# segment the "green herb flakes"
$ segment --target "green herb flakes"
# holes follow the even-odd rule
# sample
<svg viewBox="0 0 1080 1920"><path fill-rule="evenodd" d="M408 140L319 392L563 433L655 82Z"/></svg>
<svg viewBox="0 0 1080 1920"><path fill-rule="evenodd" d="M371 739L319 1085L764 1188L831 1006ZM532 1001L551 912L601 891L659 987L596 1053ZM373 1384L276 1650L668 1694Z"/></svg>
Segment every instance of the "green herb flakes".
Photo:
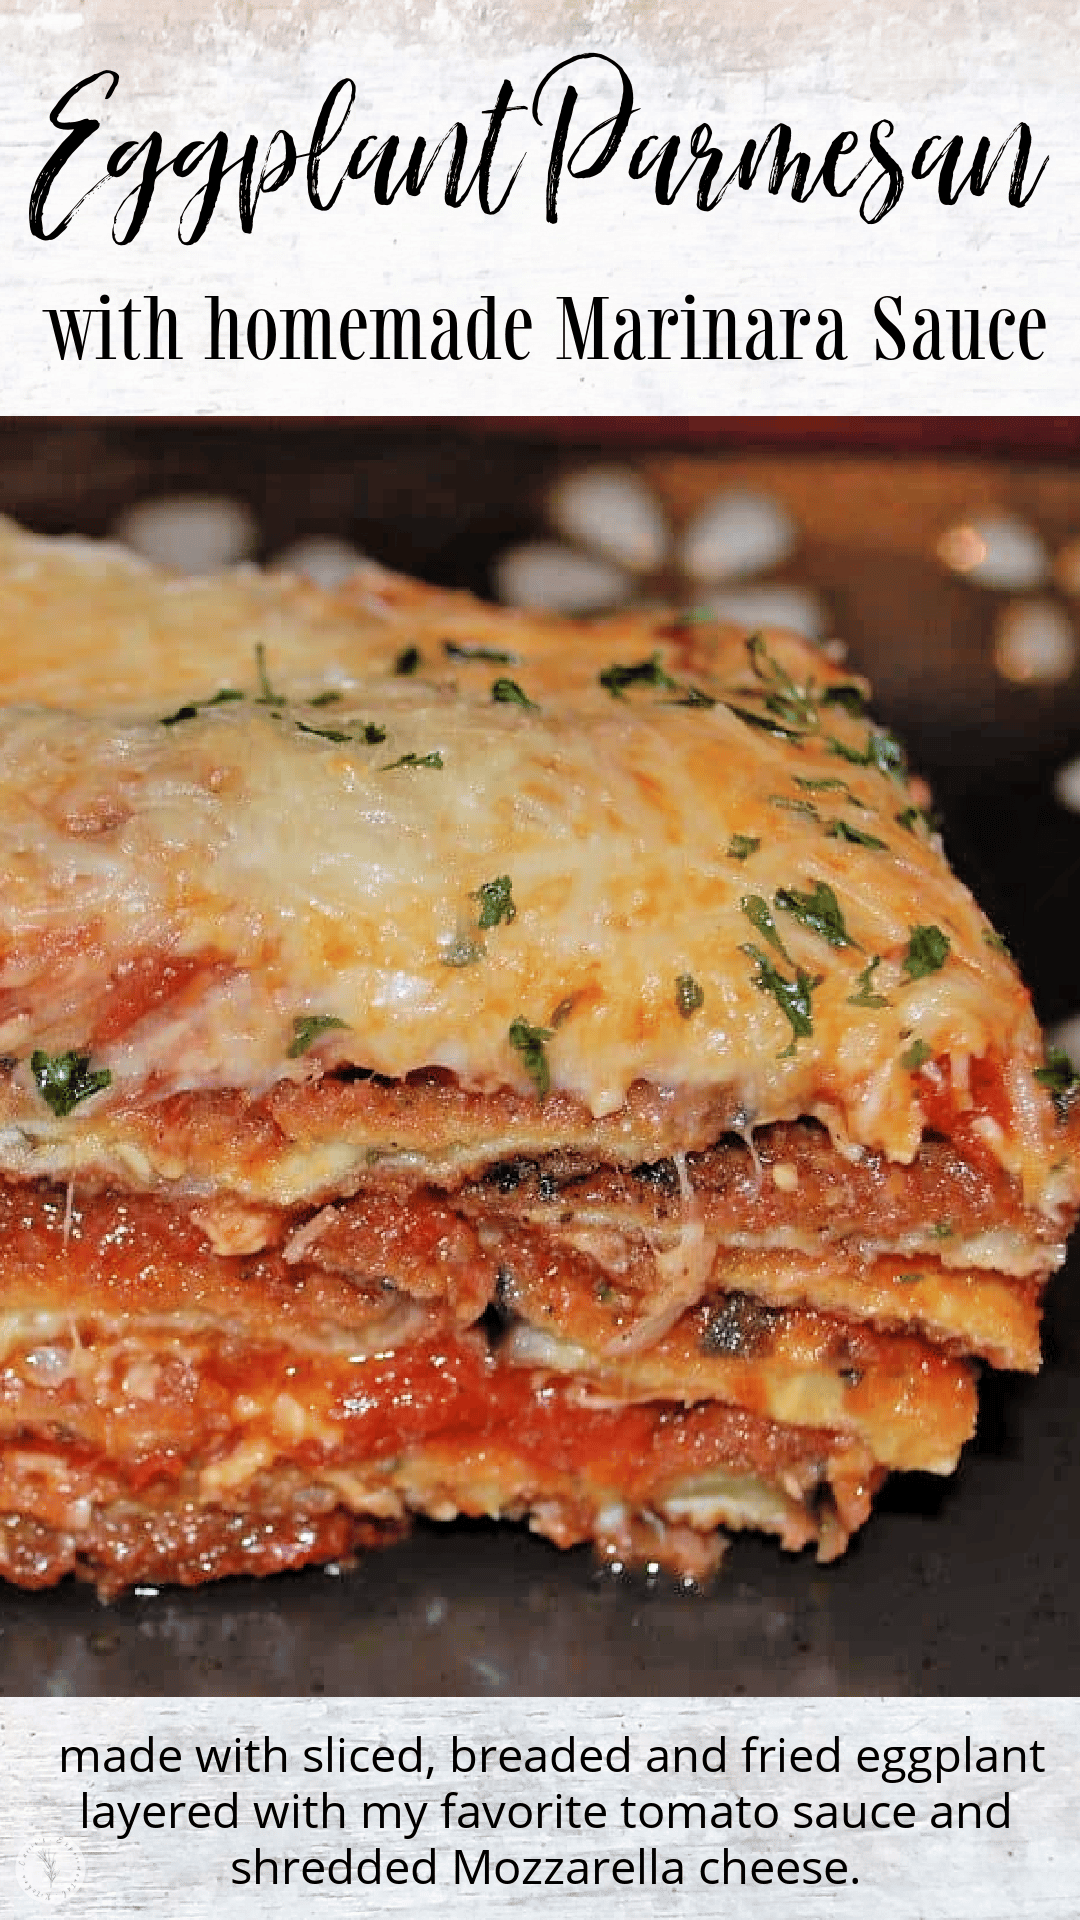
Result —
<svg viewBox="0 0 1080 1920"><path fill-rule="evenodd" d="M530 699L515 680L505 677L499 677L492 683L491 692L492 701L498 704L512 704L528 710L538 710L537 703Z"/></svg>
<svg viewBox="0 0 1080 1920"><path fill-rule="evenodd" d="M730 701L725 701L723 705L746 724L778 738L800 743L805 737L805 731L782 724L767 713L760 714L744 708Z"/></svg>
<svg viewBox="0 0 1080 1920"><path fill-rule="evenodd" d="M695 685L687 684L680 689L678 696L672 703L677 706L684 706L689 708L706 709L714 708L718 703L717 699Z"/></svg>
<svg viewBox="0 0 1080 1920"><path fill-rule="evenodd" d="M815 792L835 792L841 794L847 802L863 809L864 804L843 779L832 777L809 778L794 776L794 784L806 791Z"/></svg>
<svg viewBox="0 0 1080 1920"><path fill-rule="evenodd" d="M705 996L702 987L691 974L685 973L677 976L675 984L675 1004L681 1017L687 1020L704 1005Z"/></svg>
<svg viewBox="0 0 1080 1920"><path fill-rule="evenodd" d="M759 849L761 844L760 838L739 833L732 833L726 851L726 858L743 861Z"/></svg>
<svg viewBox="0 0 1080 1920"><path fill-rule="evenodd" d="M495 927L504 922L512 922L516 917L517 909L512 897L512 883L509 875L502 875L491 881L484 883L469 896L479 902L478 927L483 931Z"/></svg>
<svg viewBox="0 0 1080 1920"><path fill-rule="evenodd" d="M443 759L440 751L436 750L425 755L419 755L414 752L406 753L394 762L389 763L380 770L394 770L398 768L421 768L442 769L444 765Z"/></svg>
<svg viewBox="0 0 1080 1920"><path fill-rule="evenodd" d="M550 1069L545 1048L547 1043L553 1036L553 1029L533 1026L520 1017L511 1022L508 1033L509 1043L521 1059L525 1070L534 1084L541 1099L550 1091Z"/></svg>
<svg viewBox="0 0 1080 1920"><path fill-rule="evenodd" d="M349 742L350 736L347 732L335 729L314 727L298 719L295 723L298 731L308 735L313 735L337 743Z"/></svg>
<svg viewBox="0 0 1080 1920"><path fill-rule="evenodd" d="M741 909L754 927L766 940L771 947L788 963L792 964L791 957L787 952L777 929L767 902L762 896L749 895L743 897L740 903Z"/></svg>
<svg viewBox="0 0 1080 1920"><path fill-rule="evenodd" d="M63 1118L70 1114L78 1104L109 1087L112 1077L109 1069L91 1069L89 1054L71 1051L51 1056L40 1050L36 1050L31 1055L30 1068L41 1096L54 1115Z"/></svg>
<svg viewBox="0 0 1080 1920"><path fill-rule="evenodd" d="M914 1072L919 1070L932 1056L932 1049L920 1038L916 1038L900 1057L900 1064L909 1071Z"/></svg>
<svg viewBox="0 0 1080 1920"><path fill-rule="evenodd" d="M821 695L821 704L825 706L839 706L854 717L862 717L866 710L866 702L862 690L854 683L839 683L826 688Z"/></svg>
<svg viewBox="0 0 1080 1920"><path fill-rule="evenodd" d="M938 1240L943 1240L953 1237L954 1229L951 1224L945 1221L932 1223L930 1230L932 1237Z"/></svg>
<svg viewBox="0 0 1080 1920"><path fill-rule="evenodd" d="M835 892L825 882L816 881L812 892L800 892L794 889L779 889L775 896L775 904L825 940L834 948L839 949L858 946L848 932Z"/></svg>
<svg viewBox="0 0 1080 1920"><path fill-rule="evenodd" d="M887 850L887 844L879 838L850 825L847 821L837 817L829 820L825 828L826 837L835 838L873 850Z"/></svg>
<svg viewBox="0 0 1080 1920"><path fill-rule="evenodd" d="M409 677L415 675L421 664L421 653L417 645L410 645L400 651L395 658L394 665L394 672L397 677Z"/></svg>
<svg viewBox="0 0 1080 1920"><path fill-rule="evenodd" d="M516 657L512 653L481 646L464 646L449 640L443 640L445 654L450 658L465 662L478 662L492 664L515 664Z"/></svg>
<svg viewBox="0 0 1080 1920"><path fill-rule="evenodd" d="M792 1042L778 1057L785 1058L793 1054L799 1039L811 1036L813 1030L811 998L813 990L821 983L822 976L811 976L799 967L793 981L780 973L760 948L748 943L740 949L756 962L758 970L753 983L760 990L771 994L786 1017L792 1029Z"/></svg>
<svg viewBox="0 0 1080 1920"><path fill-rule="evenodd" d="M258 704L280 709L286 704L284 696L277 693L269 681L266 663L266 651L263 643L257 643L255 647L256 670L259 687L257 699Z"/></svg>
<svg viewBox="0 0 1080 1920"><path fill-rule="evenodd" d="M883 774L905 782L907 773L907 760L903 746L891 733L883 729L871 729L868 747L868 762Z"/></svg>
<svg viewBox="0 0 1080 1920"><path fill-rule="evenodd" d="M677 684L666 671L662 663L662 655L656 651L649 660L629 665L614 664L599 673L599 683L615 698L623 698L627 688L634 685L650 686L673 692L680 692Z"/></svg>
<svg viewBox="0 0 1080 1920"><path fill-rule="evenodd" d="M292 1038L287 1049L287 1058L294 1059L302 1057L324 1033L333 1030L347 1030L347 1023L339 1017L331 1015L314 1014L295 1016L292 1025Z"/></svg>
<svg viewBox="0 0 1080 1920"><path fill-rule="evenodd" d="M805 729L816 726L818 716L810 688L800 686L774 656L770 654L759 633L748 637L746 648L755 675L769 691L764 696L766 708L786 724Z"/></svg>
<svg viewBox="0 0 1080 1920"><path fill-rule="evenodd" d="M848 997L847 1004L874 1009L886 1008L891 1004L885 996L873 990L873 975L881 963L881 957L875 955L869 961L867 965L858 976L858 992Z"/></svg>
<svg viewBox="0 0 1080 1920"><path fill-rule="evenodd" d="M915 806L910 806L896 813L895 820L908 831L914 833L920 825L928 835L939 831L941 823L939 815Z"/></svg>
<svg viewBox="0 0 1080 1920"><path fill-rule="evenodd" d="M310 707L323 708L332 705L339 704L342 700L343 696L340 690L331 688L324 691L312 697L307 703Z"/></svg>
<svg viewBox="0 0 1080 1920"><path fill-rule="evenodd" d="M479 962L485 957L486 950L482 941L475 940L466 935L460 935L450 945L440 950L440 957L444 965L453 968L463 968Z"/></svg>
<svg viewBox="0 0 1080 1920"><path fill-rule="evenodd" d="M982 929L982 940L987 947L1008 959L1012 958L1011 952L1002 936L992 926L987 926Z"/></svg>
<svg viewBox="0 0 1080 1920"><path fill-rule="evenodd" d="M170 727L178 723L196 718L201 711L220 705L244 700L245 696L240 691L230 688L221 688L212 696L204 700L183 705L173 713L163 718L160 724Z"/></svg>
<svg viewBox="0 0 1080 1920"><path fill-rule="evenodd" d="M770 803L783 810L804 816L816 821L820 819L819 811L812 802L794 797L773 794L768 796Z"/></svg>
<svg viewBox="0 0 1080 1920"><path fill-rule="evenodd" d="M1059 1120L1064 1121L1080 1089L1080 1077L1066 1052L1060 1048L1052 1047L1047 1049L1044 1066L1034 1071L1034 1079L1051 1094Z"/></svg>
<svg viewBox="0 0 1080 1920"><path fill-rule="evenodd" d="M912 982L941 969L951 950L951 944L946 934L935 925L914 926L910 930L910 943L902 961L903 969Z"/></svg>
<svg viewBox="0 0 1080 1920"><path fill-rule="evenodd" d="M874 767L885 775L902 780L906 777L906 757L899 741L884 729L872 728L869 732L865 749L861 751L832 736L826 736L826 743L832 752L852 764Z"/></svg>

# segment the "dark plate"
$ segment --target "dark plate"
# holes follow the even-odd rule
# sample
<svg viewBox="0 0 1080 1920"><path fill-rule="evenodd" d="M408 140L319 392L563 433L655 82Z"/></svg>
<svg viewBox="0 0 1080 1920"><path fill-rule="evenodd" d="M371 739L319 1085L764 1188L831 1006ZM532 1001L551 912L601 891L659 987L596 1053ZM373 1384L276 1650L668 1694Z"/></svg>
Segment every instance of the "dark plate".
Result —
<svg viewBox="0 0 1080 1920"><path fill-rule="evenodd" d="M1080 1692L1080 1451L1074 1410L1080 1399L1080 1298L1075 1259L1053 1287L1047 1319L1047 1365L1039 1379L986 1375L979 1435L953 1481L896 1477L844 1561L824 1569L755 1538L737 1540L710 1591L699 1595L597 1573L587 1552L560 1553L519 1529L467 1524L419 1528L408 1542L351 1568L127 1598L105 1608L83 1587L0 1595L0 1688L9 1693L88 1694L1066 1694ZM1052 802L1052 768L1080 739L1077 676L1051 692L1003 687L992 672L989 637L998 598L956 584L930 557L924 529L966 502L1020 506L1054 544L1080 531L1080 472L1019 457L951 460L835 453L741 456L725 449L717 473L783 489L804 518L805 546L792 570L824 591L854 656L883 689L878 709L903 731L946 816L949 853L1017 952L1047 1020L1080 1006L1080 964L1069 907L1080 865L1080 822ZM366 425L18 423L0 429L0 500L40 529L101 532L120 505L169 488L234 490L258 508L270 551L300 530L347 533L377 557L440 581L483 588L489 558L509 539L537 530L543 486L568 451L536 433L488 440L446 421L427 429Z"/></svg>

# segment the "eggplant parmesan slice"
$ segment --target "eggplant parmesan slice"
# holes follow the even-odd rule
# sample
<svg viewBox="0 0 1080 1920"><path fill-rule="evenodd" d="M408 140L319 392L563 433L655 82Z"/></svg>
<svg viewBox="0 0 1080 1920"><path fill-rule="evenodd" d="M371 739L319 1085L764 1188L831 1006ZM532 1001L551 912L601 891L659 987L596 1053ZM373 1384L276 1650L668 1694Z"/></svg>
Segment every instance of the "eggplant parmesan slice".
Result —
<svg viewBox="0 0 1080 1920"><path fill-rule="evenodd" d="M514 1517L556 1541L705 1572L731 1530L756 1526L829 1559L842 1549L889 1469L951 1471L975 1421L975 1362L1037 1368L1040 1299L1080 1205L1080 1124L1070 1069L1046 1054L1026 989L978 907L954 876L899 744L868 715L866 684L799 639L639 613L591 624L500 612L363 566L337 593L251 571L180 581L97 543L41 541L0 523L0 1573L33 1587L76 1572L110 1593L139 1578L187 1582L326 1559L396 1536L414 1514Z"/></svg>

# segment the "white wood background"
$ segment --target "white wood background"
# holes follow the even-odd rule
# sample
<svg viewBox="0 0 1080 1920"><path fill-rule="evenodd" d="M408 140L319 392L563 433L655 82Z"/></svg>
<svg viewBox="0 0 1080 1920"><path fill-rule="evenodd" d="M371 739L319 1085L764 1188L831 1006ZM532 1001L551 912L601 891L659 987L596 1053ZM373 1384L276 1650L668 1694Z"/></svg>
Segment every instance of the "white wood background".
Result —
<svg viewBox="0 0 1080 1920"><path fill-rule="evenodd" d="M1079 294L1070 241L1080 184L1074 113L1080 23L1068 0L1017 9L1000 0L884 8L875 0L761 7L757 0L712 0L686 8L658 0L547 0L531 12L510 0L296 0L295 5L149 0L18 0L3 13L0 198L7 408L14 412L497 413L1072 412L1080 351ZM502 79L522 105L555 62L594 49L621 59L639 103L634 135L689 133L704 118L730 156L780 118L817 158L842 128L859 132L861 158L874 120L894 121L890 146L907 170L923 138L961 133L968 156L983 133L997 146L1023 118L1048 169L1026 208L1009 208L1003 170L983 197L941 207L932 182L908 180L898 207L875 227L858 219L857 192L838 202L731 190L713 213L698 213L685 195L665 209L625 171L631 137L601 179L565 182L558 226L545 223L542 193L552 127L520 112L509 119L500 152L524 163L505 210L494 217L444 207L435 178L419 198L375 207L369 180L348 184L332 212L315 213L298 178L259 205L253 234L239 232L232 175L207 234L193 247L178 244L176 224L190 185L161 181L141 235L127 247L112 244L109 225L131 178L98 189L54 242L33 241L26 217L31 184L59 137L47 118L60 93L103 66L121 74L100 131L62 175L51 204L61 211L100 175L113 145L161 130L166 152L224 129L233 155L252 131L266 144L280 125L304 148L328 87L349 74L359 90L348 132L440 137L457 117L469 126L474 154ZM247 315L254 307L325 306L335 318L350 307L452 307L464 317L485 294L532 314L531 355L524 363L207 361L207 295ZM690 292L699 307L840 309L848 361L582 363L559 360L559 296L607 296L613 306L679 306ZM898 293L905 307L1043 310L1042 360L927 364L876 361L873 302ZM45 310L143 303L150 290L178 313L182 362L59 361ZM593 70L581 72L583 119L603 116Z"/></svg>
<svg viewBox="0 0 1080 1920"><path fill-rule="evenodd" d="M476 1911L494 1920L539 1911L637 1916L751 1911L761 1919L842 1914L849 1920L1075 1920L1080 1870L1075 1703L1063 1701L853 1700L626 1701L452 1701L62 1700L7 1703L0 1714L7 1758L0 1824L0 1915L26 1915L44 1907L18 1883L16 1861L34 1835L75 1844L83 1858L83 1884L61 1905L69 1914L116 1920L127 1914L171 1920L336 1910L372 1914ZM492 1858L636 1856L640 1841L684 1865L681 1888L603 1885L579 1890L454 1885L455 1848L474 1860L486 1844ZM231 1862L254 1859L256 1846L276 1858L339 1860L394 1856L410 1861L435 1849L435 1886L239 1885ZM855 1761L867 1745L951 1747L962 1757L966 1735L973 1748L1041 1744L1042 1775L992 1772L953 1772L939 1784L884 1784ZM490 1839L442 1825L441 1798L451 1787L466 1799L530 1804L576 1795L612 1809L605 1830L546 1835L500 1828ZM604 1751L628 1734L630 1772L453 1774L450 1761L453 1734L473 1745L595 1743ZM775 1832L626 1833L620 1816L623 1794L636 1803L702 1799L710 1811L721 1800L766 1798L781 1808ZM128 1839L82 1827L82 1791L92 1811L101 1802L237 1801L237 1830L149 1831L139 1822ZM844 1858L852 1884L829 1888L770 1884L712 1890L701 1879L702 1862L722 1856L725 1842L743 1859ZM874 1834L793 1830L791 1811L796 1800L912 1803L916 1825ZM420 1736L423 1773L316 1775L302 1771L305 1747L383 1742L395 1748ZM177 1772L62 1773L59 1749L70 1743L135 1746L152 1734L158 1751L170 1742L181 1751ZM324 1787L345 1807L345 1827L267 1835L255 1825L251 1801L321 1793ZM839 1738L840 1772L746 1774L741 1747L751 1733L764 1743L805 1743L813 1752ZM197 1766L195 1747L268 1737L285 1747L286 1772L206 1775ZM663 1775L644 1766L651 1744L712 1744L727 1741L724 1773ZM1009 1830L941 1831L928 1826L936 1802L997 1803L1009 1789ZM393 1800L428 1804L414 1843L364 1823L364 1803Z"/></svg>

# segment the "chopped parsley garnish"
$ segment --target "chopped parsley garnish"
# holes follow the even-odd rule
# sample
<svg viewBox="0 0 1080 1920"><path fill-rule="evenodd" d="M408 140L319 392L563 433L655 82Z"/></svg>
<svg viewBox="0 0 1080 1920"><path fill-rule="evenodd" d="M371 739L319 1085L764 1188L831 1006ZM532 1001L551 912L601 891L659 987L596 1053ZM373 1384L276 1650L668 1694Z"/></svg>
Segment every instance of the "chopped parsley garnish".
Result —
<svg viewBox="0 0 1080 1920"><path fill-rule="evenodd" d="M856 717L866 711L861 690L852 683L842 683L819 690L812 679L801 685L767 648L759 633L753 635L745 642L750 663L760 687L750 693L764 702L765 714L759 714L731 701L724 703L743 721L781 738L800 740L820 729L822 708L839 707ZM889 735L880 736L873 730L865 755L829 737L828 744L837 752L855 763L881 765L885 757L903 766L902 752ZM827 786L828 782L806 782L799 784Z"/></svg>
<svg viewBox="0 0 1080 1920"><path fill-rule="evenodd" d="M331 1015L314 1014L294 1016L292 1038L287 1050L287 1058L294 1059L300 1057L308 1051L318 1038L328 1031L347 1029L347 1023L339 1017Z"/></svg>
<svg viewBox="0 0 1080 1920"><path fill-rule="evenodd" d="M904 748L894 735L883 729L871 729L868 747L869 764L874 765L882 774L905 781L907 772L907 761Z"/></svg>
<svg viewBox="0 0 1080 1920"><path fill-rule="evenodd" d="M758 850L761 844L760 838L754 836L738 833L732 833L726 851L726 858L744 861L752 854Z"/></svg>
<svg viewBox="0 0 1080 1920"><path fill-rule="evenodd" d="M906 776L906 757L900 743L886 729L870 728L865 749L861 751L832 736L826 736L826 742L832 752L852 764L874 767L885 775L901 779Z"/></svg>
<svg viewBox="0 0 1080 1920"><path fill-rule="evenodd" d="M785 693L774 693L765 694L765 706L770 713L774 714L785 724L803 728L811 726L816 723L816 713L812 702L799 696L790 696Z"/></svg>
<svg viewBox="0 0 1080 1920"><path fill-rule="evenodd" d="M516 705L525 709L538 710L537 703L530 699L517 682L510 678L500 677L493 682L491 689L491 697L494 703Z"/></svg>
<svg viewBox="0 0 1080 1920"><path fill-rule="evenodd" d="M466 935L460 935L448 946L442 949L440 954L443 964L453 968L462 968L476 963L485 957L486 950L482 941L474 940Z"/></svg>
<svg viewBox="0 0 1080 1920"><path fill-rule="evenodd" d="M910 1071L914 1072L921 1068L932 1056L932 1049L920 1038L916 1038L901 1056L901 1065Z"/></svg>
<svg viewBox="0 0 1080 1920"><path fill-rule="evenodd" d="M365 747L379 747L386 738L386 728L382 726L375 726L375 720L365 720L355 733L346 733L343 728L332 726L309 726L306 720L297 720L296 727L299 733L317 733L318 739L334 739L334 741L347 741L352 738L362 742ZM309 705L314 706L316 701L309 701Z"/></svg>
<svg viewBox="0 0 1080 1920"><path fill-rule="evenodd" d="M646 685L674 692L680 691L677 684L666 671L662 663L662 656L658 651L648 660L629 665L614 664L599 673L599 682L614 698L622 698L627 688L633 685Z"/></svg>
<svg viewBox="0 0 1080 1920"><path fill-rule="evenodd" d="M272 718L280 721L288 703L285 697L275 692L268 678L265 659L265 649L261 643L255 648L259 693L253 696L232 688L221 688L210 698L186 703L159 723L168 727L197 718L201 712L221 705L253 699L256 704L272 708ZM298 731L342 744L359 737L367 744L377 744L386 739L386 729L371 723L364 724L358 734L343 730L318 727L296 717L295 724ZM340 703L344 696L339 689L327 689L301 704L313 709L319 709Z"/></svg>
<svg viewBox="0 0 1080 1920"><path fill-rule="evenodd" d="M680 691L677 698L671 704L693 708L713 708L718 704L717 699L696 686L688 683Z"/></svg>
<svg viewBox="0 0 1080 1920"><path fill-rule="evenodd" d="M817 713L810 688L800 686L780 663L768 651L759 633L747 638L746 647L755 676L770 690L764 697L766 708L786 724L801 728L814 727L817 723Z"/></svg>
<svg viewBox="0 0 1080 1920"><path fill-rule="evenodd" d="M414 752L406 753L393 763L389 763L380 770L394 770L398 768L425 768L442 769L444 764L442 756L440 751L436 750L425 755L419 755Z"/></svg>
<svg viewBox="0 0 1080 1920"><path fill-rule="evenodd" d="M913 981L938 970L943 966L951 948L947 935L935 925L914 926L910 930L910 943L902 961L902 966L909 979Z"/></svg>
<svg viewBox="0 0 1080 1920"><path fill-rule="evenodd" d="M852 826L842 818L834 817L827 824L825 829L826 837L836 838L874 850L887 850L887 844L877 837Z"/></svg>
<svg viewBox="0 0 1080 1920"><path fill-rule="evenodd" d="M444 640L443 647L448 657L463 661L496 664L515 664L516 656L509 652L480 646L464 646L449 640Z"/></svg>
<svg viewBox="0 0 1080 1920"><path fill-rule="evenodd" d="M263 643L257 643L255 647L256 668L259 686L258 703L279 709L286 704L284 697L276 692L269 681L266 664L266 651Z"/></svg>
<svg viewBox="0 0 1080 1920"><path fill-rule="evenodd" d="M510 1045L520 1056L525 1070L534 1084L541 1099L550 1091L550 1069L545 1049L546 1042L553 1038L553 1029L533 1026L520 1017L511 1022L508 1034Z"/></svg>
<svg viewBox="0 0 1080 1920"><path fill-rule="evenodd" d="M194 718L202 711L219 705L243 700L245 696L240 691L230 688L221 688L212 696L204 700L183 705L173 713L163 718L160 724L170 726Z"/></svg>
<svg viewBox="0 0 1080 1920"><path fill-rule="evenodd" d="M71 1051L52 1056L36 1049L31 1056L30 1067L39 1091L46 1104L56 1117L67 1117L80 1102L109 1087L112 1077L109 1069L90 1069L90 1054Z"/></svg>
<svg viewBox="0 0 1080 1920"><path fill-rule="evenodd" d="M753 982L761 991L772 994L788 1020L792 1030L792 1042L778 1057L788 1057L794 1053L798 1040L812 1035L811 993L820 983L822 976L811 976L801 968L797 968L794 982L781 974L761 949L750 943L740 949L754 960L759 970Z"/></svg>
<svg viewBox="0 0 1080 1920"><path fill-rule="evenodd" d="M822 704L826 706L839 706L854 717L859 718L866 712L866 702L861 689L853 683L841 683L826 688L821 697Z"/></svg>
<svg viewBox="0 0 1080 1920"><path fill-rule="evenodd" d="M728 701L724 705L745 723L778 738L801 742L805 737L804 731L784 725L768 714L759 714Z"/></svg>
<svg viewBox="0 0 1080 1920"><path fill-rule="evenodd" d="M913 805L902 810L895 815L896 821L908 831L914 833L920 822L928 834L940 831L940 816Z"/></svg>
<svg viewBox="0 0 1080 1920"><path fill-rule="evenodd" d="M1011 952L1002 936L992 927L988 926L983 928L982 933L983 943L992 950L1010 959L1012 958Z"/></svg>
<svg viewBox="0 0 1080 1920"><path fill-rule="evenodd" d="M410 645L399 652L394 661L394 674L400 677L408 677L414 675L418 670L421 663L421 654L419 648L415 645Z"/></svg>
<svg viewBox="0 0 1080 1920"><path fill-rule="evenodd" d="M705 997L703 989L691 974L685 973L677 976L675 984L675 1002L678 1012L684 1019L688 1019L703 1006Z"/></svg>
<svg viewBox="0 0 1080 1920"><path fill-rule="evenodd" d="M800 892L794 889L779 888L775 896L776 905L826 940L830 946L839 949L859 946L848 933L836 894L825 882L816 881L812 892Z"/></svg>
<svg viewBox="0 0 1080 1920"><path fill-rule="evenodd" d="M848 997L847 1003L855 1006L871 1008L887 1008L890 1003L884 995L874 991L872 986L874 973L881 963L881 956L874 955L869 961L867 965L858 976L858 993Z"/></svg>
<svg viewBox="0 0 1080 1920"><path fill-rule="evenodd" d="M773 794L768 796L770 803L784 810L802 815L816 820L820 818L817 807L811 802L793 797Z"/></svg>
<svg viewBox="0 0 1080 1920"><path fill-rule="evenodd" d="M741 909L755 928L767 941L770 946L786 961L791 964L791 956L787 953L776 926L767 902L762 896L750 895L743 897L740 903Z"/></svg>
<svg viewBox="0 0 1080 1920"><path fill-rule="evenodd" d="M478 900L480 908L478 922L480 930L488 930L504 922L512 922L516 917L517 909L512 897L512 883L509 875L502 875L491 881L482 884L469 897Z"/></svg>
<svg viewBox="0 0 1080 1920"><path fill-rule="evenodd" d="M809 778L794 776L794 784L807 791L834 792L841 793L845 800L862 809L865 805L851 789L847 782L837 777L829 777Z"/></svg>
<svg viewBox="0 0 1080 1920"><path fill-rule="evenodd" d="M1064 1049L1053 1047L1047 1049L1044 1066L1034 1071L1034 1079L1051 1094L1059 1120L1064 1121L1080 1089L1080 1077Z"/></svg>
<svg viewBox="0 0 1080 1920"><path fill-rule="evenodd" d="M931 1235L936 1239L942 1240L953 1236L954 1230L950 1223L943 1221L933 1223L930 1228Z"/></svg>

